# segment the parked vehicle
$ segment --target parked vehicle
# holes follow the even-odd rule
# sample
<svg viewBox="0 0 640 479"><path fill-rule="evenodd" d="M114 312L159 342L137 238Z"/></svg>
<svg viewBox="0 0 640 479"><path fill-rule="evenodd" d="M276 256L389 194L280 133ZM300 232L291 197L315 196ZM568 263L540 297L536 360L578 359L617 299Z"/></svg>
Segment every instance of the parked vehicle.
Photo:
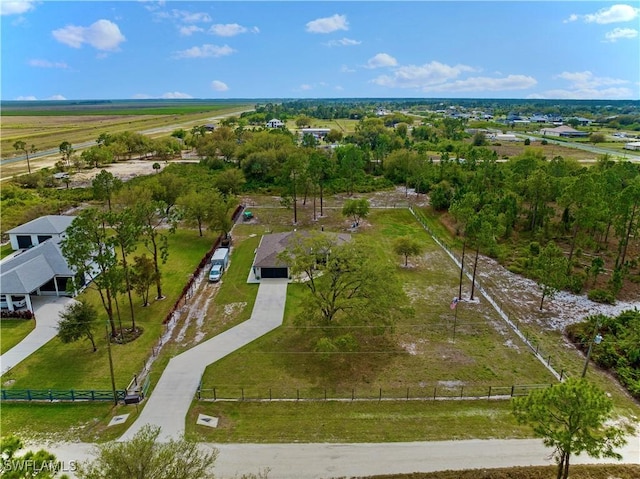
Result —
<svg viewBox="0 0 640 479"><path fill-rule="evenodd" d="M17 296L12 296L11 298L14 309L18 309L22 308L26 306L26 298ZM6 296L2 295L0 298L0 309L8 309L9 307Z"/></svg>
<svg viewBox="0 0 640 479"><path fill-rule="evenodd" d="M211 264L213 265L217 264L221 265L223 269L227 268L229 260L229 248L218 248L212 256L211 260Z"/></svg>
<svg viewBox="0 0 640 479"><path fill-rule="evenodd" d="M214 264L211 268L209 275L209 281L212 282L218 282L221 278L222 275L224 271L222 265L218 264Z"/></svg>

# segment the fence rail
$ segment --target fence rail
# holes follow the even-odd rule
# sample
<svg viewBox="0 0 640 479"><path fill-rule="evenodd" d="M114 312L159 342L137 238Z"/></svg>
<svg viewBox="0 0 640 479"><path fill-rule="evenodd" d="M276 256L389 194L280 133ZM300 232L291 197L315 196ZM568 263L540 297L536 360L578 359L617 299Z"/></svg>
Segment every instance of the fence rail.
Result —
<svg viewBox="0 0 640 479"><path fill-rule="evenodd" d="M488 385L464 385L453 387L439 385L419 387L393 388L353 388L349 390L336 391L332 389L323 389L319 388L305 389L262 388L235 386L219 386L211 388L198 388L195 398L201 401L222 401L226 402L259 401L386 401L412 400L416 401L441 400L502 399L528 395L531 391L550 387L552 384L535 384L529 385L494 386Z"/></svg>
<svg viewBox="0 0 640 479"><path fill-rule="evenodd" d="M523 329L517 314L507 308L508 301L499 294L500 289L489 280L485 279L481 280L477 276L475 279L476 291L484 296L500 316L512 330L529 348L538 361L544 365L560 382L568 377L566 370L562 368L554 361L553 355L543 350L539 341L535 335ZM459 268L461 265L461 259L451 246L442 240L429 226L427 217L419 210L410 205L409 210L432 238L452 259ZM465 275L470 281L472 278L472 272L468 270L468 265L465 265L464 270Z"/></svg>
<svg viewBox="0 0 640 479"><path fill-rule="evenodd" d="M58 390L50 389L46 390L30 389L2 389L0 392L0 401L51 401L67 402L80 401L114 401L114 396L113 391L105 390ZM124 400L126 394L126 390L116 390L116 395L118 400Z"/></svg>

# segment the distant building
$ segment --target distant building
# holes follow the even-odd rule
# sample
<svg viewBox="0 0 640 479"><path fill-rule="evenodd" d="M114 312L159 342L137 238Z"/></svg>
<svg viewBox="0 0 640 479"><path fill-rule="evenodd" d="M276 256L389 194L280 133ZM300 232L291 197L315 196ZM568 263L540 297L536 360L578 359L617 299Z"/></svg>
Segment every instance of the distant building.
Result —
<svg viewBox="0 0 640 479"><path fill-rule="evenodd" d="M624 145L624 149L631 150L640 150L640 142L629 142Z"/></svg>
<svg viewBox="0 0 640 479"><path fill-rule="evenodd" d="M564 137L587 137L591 133L576 130L568 126L561 126L554 128L549 128L541 129L540 133L545 136Z"/></svg>
<svg viewBox="0 0 640 479"><path fill-rule="evenodd" d="M300 134L304 136L306 134L310 134L314 136L314 138L319 139L323 138L330 132L330 128L303 128L300 130Z"/></svg>
<svg viewBox="0 0 640 479"><path fill-rule="evenodd" d="M269 128L280 128L284 126L284 122L280 121L282 120L276 119L275 118L270 120L269 120L266 125Z"/></svg>

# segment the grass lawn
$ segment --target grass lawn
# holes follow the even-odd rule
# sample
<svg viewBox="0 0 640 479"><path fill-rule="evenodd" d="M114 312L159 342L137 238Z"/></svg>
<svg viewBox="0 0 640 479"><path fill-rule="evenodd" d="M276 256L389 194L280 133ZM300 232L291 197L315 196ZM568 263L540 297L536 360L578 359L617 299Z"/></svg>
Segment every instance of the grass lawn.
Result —
<svg viewBox="0 0 640 479"><path fill-rule="evenodd" d="M10 243L6 243L8 244L1 245L0 248L0 259L4 258L13 252L13 250Z"/></svg>
<svg viewBox="0 0 640 479"><path fill-rule="evenodd" d="M377 398L381 389L385 398L404 398L409 388L411 397L428 397L437 389L438 395L455 396L464 388L465 395L485 395L490 386L510 386L515 384L552 383L554 379L509 329L485 301L478 303L461 303L458 308L455 343L453 339L454 314L449 307L450 299L457 294L458 271L452 262L424 231L406 209L392 210L374 210L360 231L355 234L356 240L365 241L378 255L391 257L416 314L397 323L392 334L377 336L372 334L358 352L322 355L313 351L321 330L307 327L296 321L309 294L305 285L293 284L289 286L284 326L208 367L203 377L203 389L216 388L217 397L240 398L244 392L245 398L268 398L270 393L274 398L321 397L349 398L355 390L357 397ZM422 257L410 259L410 268L404 268L402 260L391 253L391 244L397 236L409 235L422 240L425 249ZM309 441L316 439L312 430L305 432L294 423L288 426L291 432ZM315 415L316 407L306 403L299 408L310 408L304 415ZM224 405L232 411L245 411L244 406ZM510 436L511 428L503 428L499 434ZM193 407L209 408L213 405L201 402ZM320 422L325 418L316 415L311 421ZM491 402L488 407L492 411L497 403ZM482 434L482 426L472 434ZM287 403L273 407L292 407Z"/></svg>
<svg viewBox="0 0 640 479"><path fill-rule="evenodd" d="M306 442L393 442L476 438L529 437L529 429L516 424L510 412L509 401L480 401L430 401L426 402L408 401L352 402L321 401L317 402L201 402L193 404L187 418L187 437L201 441L218 442L267 443ZM212 428L196 425L196 419L200 413L219 418L218 428Z"/></svg>
<svg viewBox="0 0 640 479"><path fill-rule="evenodd" d="M99 301L97 292L89 287L82 295L94 304L101 318L100 325L96 330L96 339L98 351L94 353L89 342L84 340L69 344L64 344L56 337L27 359L3 376L3 383L9 380L14 381L9 387L17 389L102 389L107 390L111 389L108 357L106 345L106 314ZM121 389L125 388L134 375L140 371L165 328L162 322L175 302L188 278L212 243L213 239L212 234L200 238L195 231L180 230L170 237L169 256L168 263L162 266L163 278L163 289L166 299L162 301L154 301L150 307L142 308L139 297L134 297L136 324L144 329L143 334L134 341L123 345L113 344L112 349L116 384L116 388ZM119 300L119 307L124 328L131 325L127 297L123 295Z"/></svg>
<svg viewBox="0 0 640 479"><path fill-rule="evenodd" d="M13 319L2 319L0 322L0 354L3 354L20 342L23 339L35 328L35 320Z"/></svg>

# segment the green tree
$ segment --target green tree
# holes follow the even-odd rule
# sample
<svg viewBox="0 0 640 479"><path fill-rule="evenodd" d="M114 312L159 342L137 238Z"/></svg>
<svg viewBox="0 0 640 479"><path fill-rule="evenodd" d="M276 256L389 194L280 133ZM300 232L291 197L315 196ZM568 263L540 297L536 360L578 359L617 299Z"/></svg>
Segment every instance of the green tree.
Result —
<svg viewBox="0 0 640 479"><path fill-rule="evenodd" d="M29 148L26 143L26 142L22 140L17 140L19 141L14 142L13 147L18 151L24 152L26 158L28 169L28 173L31 174L30 161L30 154L33 154L37 152L37 148L32 144Z"/></svg>
<svg viewBox="0 0 640 479"><path fill-rule="evenodd" d="M86 338L91 342L94 353L97 349L95 342L94 333L98 318L97 313L94 307L83 299L69 303L59 315L60 319L57 326L59 339L64 343L74 342L80 339Z"/></svg>
<svg viewBox="0 0 640 479"><path fill-rule="evenodd" d="M97 168L103 164L112 163L114 158L113 153L111 149L100 146L92 146L82 152L80 156L83 161L88 165Z"/></svg>
<svg viewBox="0 0 640 479"><path fill-rule="evenodd" d="M181 211L181 216L188 224L197 225L199 231L199 235L203 237L203 226L207 223L211 213L212 205L211 191L190 191L190 192L182 196L178 200L178 206Z"/></svg>
<svg viewBox="0 0 640 479"><path fill-rule="evenodd" d="M138 240L142 232L143 223L141 222L136 209L130 207L126 207L117 212L109 212L106 216L110 227L114 234L113 238L115 242L120 249L122 271L124 275L125 286L125 290L128 296L130 308L130 314L132 325L132 331L136 331L135 320L135 315L131 291L131 274L130 267L128 263L128 257L136 249Z"/></svg>
<svg viewBox="0 0 640 479"><path fill-rule="evenodd" d="M541 300L539 308L542 312L544 299L547 298L553 299L558 292L567 284L567 261L561 249L551 240L541 251L534 264L535 274L538 279L538 285L542 292Z"/></svg>
<svg viewBox="0 0 640 479"><path fill-rule="evenodd" d="M330 129L330 130L325 137L325 140L330 143L337 143L341 141L343 137L343 133L339 130L335 129Z"/></svg>
<svg viewBox="0 0 640 479"><path fill-rule="evenodd" d="M417 240L409 236L404 236L396 239L393 244L393 248L394 252L398 255L404 256L405 260L404 264L406 268L408 265L408 258L411 256L417 256L421 254L423 249L422 244Z"/></svg>
<svg viewBox="0 0 640 479"><path fill-rule="evenodd" d="M102 170L93 180L92 183L93 195L95 199L107 201L108 209L111 210L111 201L114 193L121 189L123 184L121 180L117 178L110 172L106 170Z"/></svg>
<svg viewBox="0 0 640 479"><path fill-rule="evenodd" d="M113 441L97 446L94 460L80 464L77 476L81 479L121 479L125 478L138 479L214 479L213 469L218 453L215 449L211 452L202 452L197 443L188 441L182 438L177 440L173 439L167 442L158 442L160 427L146 425L129 441L119 442Z"/></svg>
<svg viewBox="0 0 640 479"><path fill-rule="evenodd" d="M143 301L143 306L149 306L149 292L151 285L157 281L157 274L153 260L144 254L143 255L134 257L134 263L132 268L131 281L132 286L136 293L140 295Z"/></svg>
<svg viewBox="0 0 640 479"><path fill-rule="evenodd" d="M157 181L153 187L153 194L155 200L164 202L166 206L166 214L169 215L171 208L175 205L178 198L184 193L186 185L185 179L178 176L165 170L163 173L156 176Z"/></svg>
<svg viewBox="0 0 640 479"><path fill-rule="evenodd" d="M158 174L161 168L161 167L160 163L156 162L154 162L152 166L153 170Z"/></svg>
<svg viewBox="0 0 640 479"><path fill-rule="evenodd" d="M70 142L66 141L63 141L59 146L59 151L62 156L63 159L67 166L69 166L71 162L71 158L75 150Z"/></svg>
<svg viewBox="0 0 640 479"><path fill-rule="evenodd" d="M237 201L235 197L226 197L217 190L213 190L209 198L209 203L210 207L208 219L209 225L209 229L222 234L224 238L228 238L233 225L233 220L230 213L237 204Z"/></svg>
<svg viewBox="0 0 640 479"><path fill-rule="evenodd" d="M159 264L165 264L169 256L168 235L175 233L179 217L179 213L171 210L167 213L166 203L154 199L151 187L137 186L123 191L119 198L122 203L136 209L136 216L140 219L144 246L151 253L154 263L157 294L156 299L163 299L162 288L162 277Z"/></svg>
<svg viewBox="0 0 640 479"><path fill-rule="evenodd" d="M381 260L365 245L350 241L340 243L340 238L329 234L317 234L308 236L298 235L281 257L290 267L292 275L308 278L304 283L311 293L312 300L307 303L306 317L319 319L322 324L327 325L336 321L361 325L367 324L382 327L391 325L406 303L406 298L396 276L390 273L391 266Z"/></svg>
<svg viewBox="0 0 640 479"><path fill-rule="evenodd" d="M87 283L98 291L102 304L107 314L113 337L117 336L116 326L114 321L113 298L121 286L120 282L121 276L118 272L116 249L117 245L107 228L105 214L93 208L82 211L66 230L66 235L61 244L62 253L71 269L75 271L74 286L77 291Z"/></svg>
<svg viewBox="0 0 640 479"><path fill-rule="evenodd" d="M214 187L218 189L225 196L240 194L246 181L246 180L242 171L236 168L229 168L220 172L216 177L214 181Z"/></svg>
<svg viewBox="0 0 640 479"><path fill-rule="evenodd" d="M345 179L347 183L347 191L348 195L353 195L355 186L358 180L364 175L365 159L362 151L358 146L351 144L336 148L336 155L338 167L338 171L341 177Z"/></svg>
<svg viewBox="0 0 640 479"><path fill-rule="evenodd" d="M369 213L370 208L369 201L365 198L358 199L352 199L346 200L343 206L342 211L342 216L348 217L352 219L354 227L359 226L360 220L366 217Z"/></svg>
<svg viewBox="0 0 640 479"><path fill-rule="evenodd" d="M554 448L554 454L558 464L557 479L568 479L571 455L586 452L589 456L597 457L621 458L615 449L625 444L624 431L609 423L612 419L613 403L602 390L593 384L581 378L571 378L566 381L547 388L530 392L528 396L516 398L512 401L512 409L518 423L530 425L537 436L542 438L545 445Z"/></svg>
<svg viewBox="0 0 640 479"><path fill-rule="evenodd" d="M0 437L0 476L4 479L52 479L58 477L61 479L68 479L67 475L58 476L60 465L53 454L43 449L36 452L28 451L18 457L17 452L24 447L22 441L15 436Z"/></svg>
<svg viewBox="0 0 640 479"><path fill-rule="evenodd" d="M604 261L600 256L594 257L589 268L589 275L591 275L593 281L592 286L595 286L596 282L598 276L604 272Z"/></svg>

